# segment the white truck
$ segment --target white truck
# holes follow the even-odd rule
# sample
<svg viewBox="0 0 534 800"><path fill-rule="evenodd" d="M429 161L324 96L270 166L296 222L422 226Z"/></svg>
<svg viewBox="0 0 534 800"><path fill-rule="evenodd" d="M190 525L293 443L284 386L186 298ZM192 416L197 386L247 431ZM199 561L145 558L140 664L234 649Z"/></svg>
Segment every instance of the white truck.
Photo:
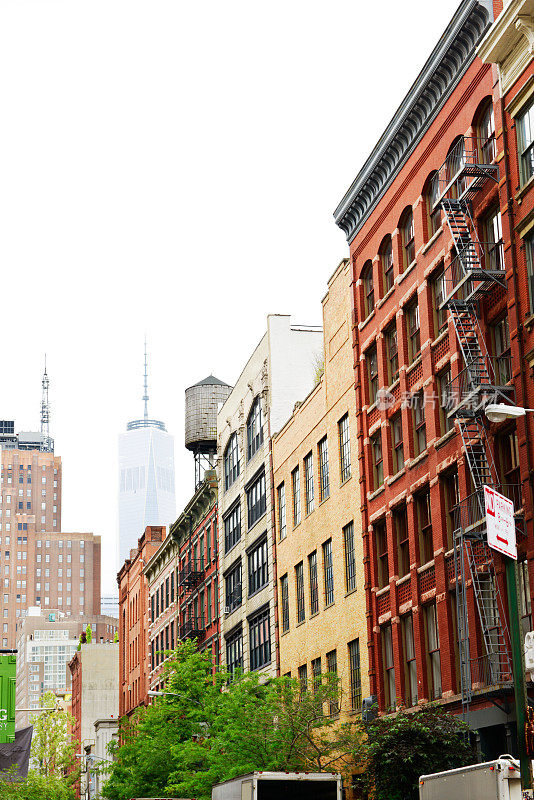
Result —
<svg viewBox="0 0 534 800"><path fill-rule="evenodd" d="M212 788L212 800L286 800L338 800L342 800L342 783L340 774L324 773L254 772L229 781L218 784Z"/></svg>
<svg viewBox="0 0 534 800"><path fill-rule="evenodd" d="M504 755L493 761L477 764L448 771L421 776L419 780L419 800L521 800L521 785L519 763L510 756Z"/></svg>

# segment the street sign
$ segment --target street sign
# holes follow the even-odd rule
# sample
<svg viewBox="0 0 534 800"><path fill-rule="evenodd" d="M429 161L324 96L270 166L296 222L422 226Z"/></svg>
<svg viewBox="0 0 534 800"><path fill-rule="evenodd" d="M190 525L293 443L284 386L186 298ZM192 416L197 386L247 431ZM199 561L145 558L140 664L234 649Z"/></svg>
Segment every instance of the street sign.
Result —
<svg viewBox="0 0 534 800"><path fill-rule="evenodd" d="M484 496L486 517L487 541L489 546L510 558L517 560L517 554L516 537L513 502L492 488L484 485Z"/></svg>

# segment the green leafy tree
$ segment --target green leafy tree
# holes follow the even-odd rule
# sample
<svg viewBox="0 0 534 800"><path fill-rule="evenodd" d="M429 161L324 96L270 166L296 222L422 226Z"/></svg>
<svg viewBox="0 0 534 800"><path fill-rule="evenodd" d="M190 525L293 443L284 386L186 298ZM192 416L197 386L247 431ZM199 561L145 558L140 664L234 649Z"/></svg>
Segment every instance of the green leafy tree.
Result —
<svg viewBox="0 0 534 800"><path fill-rule="evenodd" d="M41 698L41 708L52 709L31 716L30 721L33 726L31 757L37 765L37 772L40 776L50 778L59 778L68 787L73 786L79 778L80 772L79 760L75 756L79 746L76 740L72 738L71 732L75 720L69 713L61 709L57 704L57 699L53 692L46 692Z"/></svg>
<svg viewBox="0 0 534 800"><path fill-rule="evenodd" d="M26 780L12 782L8 773L4 773L0 780L0 797L4 800L74 800L75 794L72 788L61 778L41 775L34 771L30 771Z"/></svg>
<svg viewBox="0 0 534 800"><path fill-rule="evenodd" d="M86 628L86 643L91 643L92 641L92 630L90 624L88 624Z"/></svg>
<svg viewBox="0 0 534 800"><path fill-rule="evenodd" d="M139 712L130 720L121 722L121 743L114 746L115 763L111 767L109 779L104 790L104 796L113 800L123 800L135 796L171 795L210 798L212 785L252 770L339 770L351 757L349 750L340 753L335 714L330 717L327 712L339 702L339 687L335 676L324 676L307 692L297 681L286 678L273 679L263 683L256 673L238 676L229 685L227 676L221 673L214 675L210 656L196 652L194 642L181 642L168 664L165 680L166 695L149 708Z"/></svg>
<svg viewBox="0 0 534 800"><path fill-rule="evenodd" d="M467 728L460 718L435 705L427 705L414 712L401 711L395 715L378 717L369 724L360 723L344 730L348 743L351 738L354 744L353 756L355 762L364 766L364 771L359 781L363 788L376 800L417 800L419 776L455 768L476 762L476 755L466 736Z"/></svg>

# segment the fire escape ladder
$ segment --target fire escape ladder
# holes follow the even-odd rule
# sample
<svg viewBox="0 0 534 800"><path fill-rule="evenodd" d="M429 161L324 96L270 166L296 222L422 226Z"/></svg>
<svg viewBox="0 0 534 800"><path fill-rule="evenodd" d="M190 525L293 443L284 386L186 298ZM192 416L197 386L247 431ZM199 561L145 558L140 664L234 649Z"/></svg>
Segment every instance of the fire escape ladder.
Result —
<svg viewBox="0 0 534 800"><path fill-rule="evenodd" d="M511 682L510 640L503 601L496 576L492 550L486 545L483 485L495 486L498 482L491 449L487 440L482 414L487 397L500 391L499 383L478 322L478 300L497 284L505 285L503 265L497 258L491 264L477 236L471 213L469 200L489 177L497 177L497 167L478 164L478 146L473 146L468 151L465 140L460 142L438 173L445 176L441 203L456 250L456 256L446 270L444 292L439 306L450 311L458 342L464 361L464 368L449 386L450 398L455 405L450 414L457 419L474 489L474 493L457 504L454 542L454 560L461 688L464 718L467 722L474 687L503 684ZM470 578L473 589L486 653L485 658L472 660L470 656L467 585Z"/></svg>

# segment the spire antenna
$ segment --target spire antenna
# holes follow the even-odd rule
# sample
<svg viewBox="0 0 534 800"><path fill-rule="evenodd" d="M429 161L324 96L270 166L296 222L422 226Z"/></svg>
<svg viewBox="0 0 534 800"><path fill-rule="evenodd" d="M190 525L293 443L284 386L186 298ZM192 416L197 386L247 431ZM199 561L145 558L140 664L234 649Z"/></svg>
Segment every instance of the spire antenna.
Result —
<svg viewBox="0 0 534 800"><path fill-rule="evenodd" d="M144 394L143 398L144 404L144 419L146 423L148 420L148 402L149 398L148 391L148 384L147 361L147 347L146 336L145 334L144 347Z"/></svg>
<svg viewBox="0 0 534 800"><path fill-rule="evenodd" d="M46 353L45 355L44 370L42 378L42 389L41 412L40 418L42 439L41 444L41 449L46 452L51 451L51 441L49 432L50 410L48 391L49 389L49 381L47 373L46 360Z"/></svg>

